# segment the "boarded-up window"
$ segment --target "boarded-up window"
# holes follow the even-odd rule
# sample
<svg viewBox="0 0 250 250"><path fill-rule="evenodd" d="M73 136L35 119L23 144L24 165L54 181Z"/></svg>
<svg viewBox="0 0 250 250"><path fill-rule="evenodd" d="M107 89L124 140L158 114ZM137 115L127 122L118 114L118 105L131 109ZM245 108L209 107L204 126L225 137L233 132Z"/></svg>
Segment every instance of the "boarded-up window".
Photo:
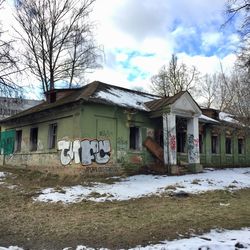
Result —
<svg viewBox="0 0 250 250"><path fill-rule="evenodd" d="M245 153L245 146L244 139L242 138L238 138L238 154L240 154L240 155Z"/></svg>
<svg viewBox="0 0 250 250"><path fill-rule="evenodd" d="M140 131L139 127L130 127L130 149L136 150L140 150L141 149L140 136Z"/></svg>
<svg viewBox="0 0 250 250"><path fill-rule="evenodd" d="M16 131L15 144L15 150L16 152L20 152L21 150L22 135L22 130L18 130Z"/></svg>
<svg viewBox="0 0 250 250"><path fill-rule="evenodd" d="M49 127L48 143L48 147L51 149L55 148L57 139L57 123L53 123L55 124L50 124Z"/></svg>
<svg viewBox="0 0 250 250"><path fill-rule="evenodd" d="M225 145L226 149L226 154L232 154L232 141L231 137L226 137Z"/></svg>
<svg viewBox="0 0 250 250"><path fill-rule="evenodd" d="M218 154L219 152L219 143L218 136L216 135L212 135L211 140L211 148L212 154Z"/></svg>
<svg viewBox="0 0 250 250"><path fill-rule="evenodd" d="M36 126L35 128L31 128L30 131L30 151L35 151L37 150L38 136L38 129Z"/></svg>

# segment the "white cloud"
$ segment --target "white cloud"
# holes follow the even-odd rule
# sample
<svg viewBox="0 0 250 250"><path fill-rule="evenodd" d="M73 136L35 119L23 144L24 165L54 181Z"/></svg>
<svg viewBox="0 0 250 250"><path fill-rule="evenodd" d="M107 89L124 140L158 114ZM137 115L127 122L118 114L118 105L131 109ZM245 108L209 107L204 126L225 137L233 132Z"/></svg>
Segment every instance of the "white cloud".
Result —
<svg viewBox="0 0 250 250"><path fill-rule="evenodd" d="M220 64L222 64L223 68L227 71L232 67L236 59L236 57L234 54L230 54L222 58L219 58L219 57L215 55L208 57L200 55L195 56L191 56L185 53L180 53L179 55L178 53L178 58L186 64L189 65L193 65L203 74L207 74L205 73L211 74L216 72L220 72Z"/></svg>
<svg viewBox="0 0 250 250"><path fill-rule="evenodd" d="M204 32L206 33L202 33L201 37L202 41L202 45L204 49L208 49L212 46L216 46L216 45L218 46L219 45L221 40L222 40L222 34L218 32Z"/></svg>
<svg viewBox="0 0 250 250"><path fill-rule="evenodd" d="M189 65L194 65L203 73L212 73L220 70L220 60L225 68L230 68L235 60L235 56L228 50L233 50L233 45L238 43L238 36L229 32L229 34L222 33L221 26L224 21L223 13L225 0L177 0L173 1L159 0L98 0L95 3L93 12L91 18L97 25L95 32L97 42L104 47L105 57L103 68L96 70L94 73L86 75L89 80L98 80L117 85L128 87L142 87L148 90L151 76L157 73L159 69L163 64L167 64L172 55L182 42L189 43L189 37L197 37L197 41L201 41L197 46L197 53L188 54L188 51L179 51L178 58ZM212 46L217 46L218 44L222 45L217 49L225 50L222 57L218 55L205 56L207 50ZM128 80L130 74L138 74L132 79ZM129 56L131 52L139 52L132 57ZM3 18L9 20L8 15ZM145 54L151 54L151 56L145 56ZM203 51L198 51L198 47ZM190 44L195 48L196 45ZM225 40L229 42L224 44Z"/></svg>

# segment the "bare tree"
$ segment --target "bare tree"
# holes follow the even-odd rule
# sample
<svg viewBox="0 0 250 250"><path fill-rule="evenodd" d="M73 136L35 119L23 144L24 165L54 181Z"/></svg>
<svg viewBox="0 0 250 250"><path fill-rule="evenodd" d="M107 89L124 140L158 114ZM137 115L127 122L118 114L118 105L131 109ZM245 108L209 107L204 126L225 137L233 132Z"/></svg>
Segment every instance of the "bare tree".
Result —
<svg viewBox="0 0 250 250"><path fill-rule="evenodd" d="M13 77L15 74L20 72L18 67L17 64L17 57L13 54L14 49L12 45L14 41L5 41L2 37L4 33L4 32L1 28L0 31L0 95L3 96L10 96L14 94L15 96L18 92L20 95L21 88L13 81ZM4 2L4 0L0 0L0 11L3 11L2 6Z"/></svg>
<svg viewBox="0 0 250 250"><path fill-rule="evenodd" d="M215 105L215 102L217 98L218 89L219 75L215 73L213 75L205 74L206 75L202 77L201 82L199 89L199 93L200 97L204 100L202 104L202 106L207 107L205 108L210 108Z"/></svg>
<svg viewBox="0 0 250 250"><path fill-rule="evenodd" d="M199 79L199 73L197 69L193 66L190 68L185 64L184 63L178 64L178 59L176 55L172 55L172 57L167 68L165 65L159 70L158 74L154 75L151 79L151 84L152 82L151 88L153 91L159 95L164 96L169 96L174 95L181 91L190 91L194 90L194 83L198 81Z"/></svg>
<svg viewBox="0 0 250 250"><path fill-rule="evenodd" d="M78 81L87 70L92 69L99 66L97 60L101 54L95 43L92 35L93 27L89 20L89 15L92 10L92 7L95 0L16 0L16 19L21 26L21 30L16 29L25 48L24 56L26 64L34 75L41 81L44 92L55 89L55 83L60 82L66 83L70 89L73 85L74 81Z"/></svg>
<svg viewBox="0 0 250 250"><path fill-rule="evenodd" d="M250 84L249 73L247 69L243 68L238 65L236 65L234 69L228 78L228 84L230 87L231 95L231 99L228 106L224 110L227 111L232 114L243 124L247 127L249 128L250 126Z"/></svg>
<svg viewBox="0 0 250 250"><path fill-rule="evenodd" d="M240 25L238 27L238 34L239 32L241 38L241 42L239 48L239 62L250 70L250 0L228 0L227 4L226 5L226 12L228 16L228 18L226 24L233 20L235 16L239 16L241 19Z"/></svg>

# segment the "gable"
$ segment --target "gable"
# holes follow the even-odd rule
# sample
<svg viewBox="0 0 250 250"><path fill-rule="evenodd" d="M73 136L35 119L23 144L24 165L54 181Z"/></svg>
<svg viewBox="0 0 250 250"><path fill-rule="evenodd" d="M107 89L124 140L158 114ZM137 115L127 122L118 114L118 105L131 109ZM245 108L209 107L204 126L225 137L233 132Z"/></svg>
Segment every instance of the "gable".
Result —
<svg viewBox="0 0 250 250"><path fill-rule="evenodd" d="M171 106L171 111L180 116L186 116L184 117L190 116L190 117L195 115L200 116L202 113L199 107L188 92L186 92L178 98Z"/></svg>

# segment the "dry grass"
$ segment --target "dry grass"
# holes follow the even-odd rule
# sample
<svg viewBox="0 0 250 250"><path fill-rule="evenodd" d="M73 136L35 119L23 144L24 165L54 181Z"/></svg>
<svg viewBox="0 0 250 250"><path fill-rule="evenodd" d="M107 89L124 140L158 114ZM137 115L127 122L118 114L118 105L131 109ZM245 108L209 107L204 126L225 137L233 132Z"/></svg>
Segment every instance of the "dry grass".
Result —
<svg viewBox="0 0 250 250"><path fill-rule="evenodd" d="M120 202L107 202L103 203L85 202L69 205L41 203L34 203L31 197L40 186L60 186L63 182L56 178L41 174L22 171L13 173L6 181L10 184L19 185L19 189L12 190L0 185L0 231L0 246L18 245L28 249L47 249L51 250L66 247L74 247L81 244L96 247L106 247L115 249L132 247L136 245L144 245L150 242L155 243L161 240L177 238L179 234L186 235L194 232L199 233L208 231L212 228L238 228L250 226L250 190L246 189L235 192L223 191L211 192L199 195L194 195L186 198L166 197L152 197ZM223 207L219 204L231 204Z"/></svg>

